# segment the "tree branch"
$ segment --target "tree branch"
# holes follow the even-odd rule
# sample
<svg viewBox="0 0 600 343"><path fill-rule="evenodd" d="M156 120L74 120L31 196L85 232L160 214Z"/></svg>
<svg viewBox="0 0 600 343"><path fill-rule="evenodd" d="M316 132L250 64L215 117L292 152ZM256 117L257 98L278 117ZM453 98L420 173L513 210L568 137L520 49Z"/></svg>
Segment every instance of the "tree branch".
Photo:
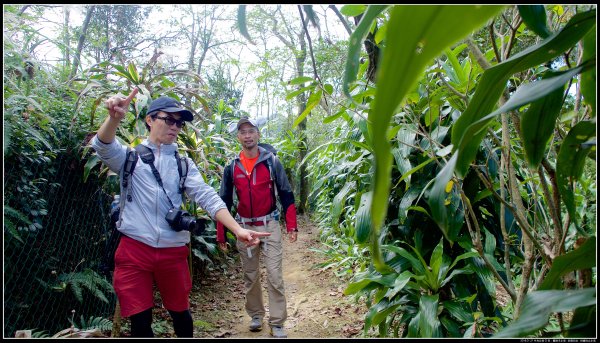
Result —
<svg viewBox="0 0 600 343"><path fill-rule="evenodd" d="M340 20L348 33L350 35L352 34L352 30L349 25L347 21L344 17L339 11L335 5L329 5L328 8L332 9L336 15Z"/></svg>

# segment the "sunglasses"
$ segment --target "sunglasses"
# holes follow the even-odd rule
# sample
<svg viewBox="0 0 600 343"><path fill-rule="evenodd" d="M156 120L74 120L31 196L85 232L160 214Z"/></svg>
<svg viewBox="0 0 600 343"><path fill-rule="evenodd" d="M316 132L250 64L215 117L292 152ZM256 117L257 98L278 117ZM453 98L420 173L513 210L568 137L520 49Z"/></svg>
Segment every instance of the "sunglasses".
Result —
<svg viewBox="0 0 600 343"><path fill-rule="evenodd" d="M185 122L180 120L176 120L170 117L158 117L157 115L156 119L160 119L165 121L165 122L168 126L172 126L174 124L179 128L183 128L181 127L185 126Z"/></svg>

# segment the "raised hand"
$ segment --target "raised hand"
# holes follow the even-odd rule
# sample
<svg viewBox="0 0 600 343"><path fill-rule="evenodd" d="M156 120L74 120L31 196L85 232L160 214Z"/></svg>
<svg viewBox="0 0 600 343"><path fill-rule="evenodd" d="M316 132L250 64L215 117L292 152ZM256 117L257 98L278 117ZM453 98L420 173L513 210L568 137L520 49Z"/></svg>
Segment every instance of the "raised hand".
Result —
<svg viewBox="0 0 600 343"><path fill-rule="evenodd" d="M108 110L110 117L119 120L119 121L123 119L128 110L129 105L138 92L137 86L126 98L120 95L115 96L111 97L104 102Z"/></svg>

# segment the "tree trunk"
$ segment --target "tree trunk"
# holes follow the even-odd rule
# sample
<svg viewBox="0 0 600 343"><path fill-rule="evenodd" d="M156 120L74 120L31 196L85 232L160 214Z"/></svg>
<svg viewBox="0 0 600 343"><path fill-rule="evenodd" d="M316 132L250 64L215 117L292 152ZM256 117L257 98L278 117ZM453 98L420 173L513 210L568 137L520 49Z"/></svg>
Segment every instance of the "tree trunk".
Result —
<svg viewBox="0 0 600 343"><path fill-rule="evenodd" d="M85 40L85 35L94 11L96 6L90 6L87 11L82 28L78 43L77 49L74 56L73 61L72 68L68 80L72 80L75 75L80 64L80 58L83 47Z"/></svg>
<svg viewBox="0 0 600 343"><path fill-rule="evenodd" d="M69 25L69 21L70 11L68 6L64 6L64 32L63 30L64 38L63 42L64 46L63 51L63 56L64 70L70 70L71 63L70 58L70 40Z"/></svg>
<svg viewBox="0 0 600 343"><path fill-rule="evenodd" d="M309 188L306 168L306 164L302 163L299 172L299 190L298 213L303 214L307 212L307 207ZM304 76L304 65L307 54L306 43L304 39L304 32L298 35L300 46L300 50L297 55L296 60L296 68L298 77ZM299 150L299 162L302 162L306 156L308 145L306 131L306 118L300 122L298 126L299 144L298 148ZM297 97L298 101L298 116L303 113L306 108L306 104L307 100L305 95L302 93Z"/></svg>
<svg viewBox="0 0 600 343"><path fill-rule="evenodd" d="M379 59L380 49L375 42L375 34L377 31L377 26L372 33L370 31L364 41L364 45L369 59L369 63L366 76L369 81L375 83L376 72L378 68L378 63ZM361 15L354 17L355 23L357 26L360 21L363 15Z"/></svg>

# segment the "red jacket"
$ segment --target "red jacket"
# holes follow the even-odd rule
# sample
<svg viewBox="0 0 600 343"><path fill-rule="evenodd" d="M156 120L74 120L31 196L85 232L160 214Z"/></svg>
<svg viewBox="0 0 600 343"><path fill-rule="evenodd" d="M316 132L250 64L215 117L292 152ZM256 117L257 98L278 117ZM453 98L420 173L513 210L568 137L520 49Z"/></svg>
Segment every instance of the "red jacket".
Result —
<svg viewBox="0 0 600 343"><path fill-rule="evenodd" d="M249 177L238 156L226 167L224 171L219 194L230 212L233 205L233 195L234 189L238 200L237 207L237 215L246 218L253 218L265 216L277 209L275 191L276 189L281 206L281 214L284 218L288 232L297 229L297 222L294 196L291 187L281 163L274 155L263 148L259 146L259 157ZM223 224L217 221L217 242L225 242L225 232ZM269 169L269 158L272 163L272 178ZM263 223L250 223L258 225Z"/></svg>

